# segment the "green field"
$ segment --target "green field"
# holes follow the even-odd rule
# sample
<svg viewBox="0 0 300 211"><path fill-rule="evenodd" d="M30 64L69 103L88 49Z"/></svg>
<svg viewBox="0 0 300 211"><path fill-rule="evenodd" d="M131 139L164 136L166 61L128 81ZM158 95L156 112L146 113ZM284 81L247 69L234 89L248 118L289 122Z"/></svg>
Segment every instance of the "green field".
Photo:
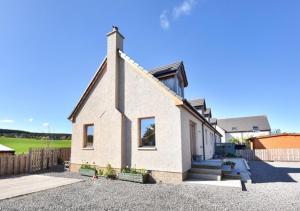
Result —
<svg viewBox="0 0 300 211"><path fill-rule="evenodd" d="M11 148L15 150L16 154L28 153L30 147L31 148L50 147L62 148L67 147L71 147L71 141L69 140L44 140L34 139L18 138L14 138L0 137L0 144Z"/></svg>

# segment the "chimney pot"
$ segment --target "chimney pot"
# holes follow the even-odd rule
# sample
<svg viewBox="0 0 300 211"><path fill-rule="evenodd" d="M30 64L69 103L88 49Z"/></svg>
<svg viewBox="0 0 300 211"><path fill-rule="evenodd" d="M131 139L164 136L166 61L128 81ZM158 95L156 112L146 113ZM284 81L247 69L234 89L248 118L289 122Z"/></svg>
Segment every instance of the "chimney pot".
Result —
<svg viewBox="0 0 300 211"><path fill-rule="evenodd" d="M114 31L118 31L118 27L116 26L112 26L113 30Z"/></svg>

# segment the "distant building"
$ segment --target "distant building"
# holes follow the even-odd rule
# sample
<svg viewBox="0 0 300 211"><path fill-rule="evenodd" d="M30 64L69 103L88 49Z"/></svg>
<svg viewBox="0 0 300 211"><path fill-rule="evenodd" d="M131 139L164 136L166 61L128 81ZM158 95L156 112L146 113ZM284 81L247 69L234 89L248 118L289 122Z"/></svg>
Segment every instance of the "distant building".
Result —
<svg viewBox="0 0 300 211"><path fill-rule="evenodd" d="M250 138L251 144L251 148L254 149L289 149L294 148L299 149L300 147L300 134L298 133L284 133L280 134L277 134L265 136L256 137Z"/></svg>
<svg viewBox="0 0 300 211"><path fill-rule="evenodd" d="M253 137L263 136L270 135L271 133L271 129L267 116L252 116L248 117L229 118L225 119L218 119L216 128L222 135L222 143L228 142L232 139L236 139L240 140L247 139Z"/></svg>
<svg viewBox="0 0 300 211"><path fill-rule="evenodd" d="M0 156L14 155L15 154L15 150L13 149L0 144Z"/></svg>

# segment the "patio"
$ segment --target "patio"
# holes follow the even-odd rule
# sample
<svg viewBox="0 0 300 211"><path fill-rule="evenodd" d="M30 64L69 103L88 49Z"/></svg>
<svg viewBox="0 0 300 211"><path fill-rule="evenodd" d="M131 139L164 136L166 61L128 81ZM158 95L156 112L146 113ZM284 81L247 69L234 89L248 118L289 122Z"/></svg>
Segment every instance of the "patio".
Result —
<svg viewBox="0 0 300 211"><path fill-rule="evenodd" d="M75 183L82 181L83 180L78 179L66 178L58 177L54 177L43 175L29 175L25 176L13 177L5 179L0 179L0 200L28 194L53 188L57 188L58 187Z"/></svg>

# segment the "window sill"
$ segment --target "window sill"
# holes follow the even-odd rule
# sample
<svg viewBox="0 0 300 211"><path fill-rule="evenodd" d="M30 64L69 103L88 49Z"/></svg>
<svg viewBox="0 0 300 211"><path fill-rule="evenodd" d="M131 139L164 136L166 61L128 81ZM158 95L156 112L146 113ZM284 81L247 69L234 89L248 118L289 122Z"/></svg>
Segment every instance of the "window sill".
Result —
<svg viewBox="0 0 300 211"><path fill-rule="evenodd" d="M94 150L94 148L92 147L86 147L82 148L82 150Z"/></svg>
<svg viewBox="0 0 300 211"><path fill-rule="evenodd" d="M145 151L155 151L158 149L155 147L138 147L138 150Z"/></svg>

